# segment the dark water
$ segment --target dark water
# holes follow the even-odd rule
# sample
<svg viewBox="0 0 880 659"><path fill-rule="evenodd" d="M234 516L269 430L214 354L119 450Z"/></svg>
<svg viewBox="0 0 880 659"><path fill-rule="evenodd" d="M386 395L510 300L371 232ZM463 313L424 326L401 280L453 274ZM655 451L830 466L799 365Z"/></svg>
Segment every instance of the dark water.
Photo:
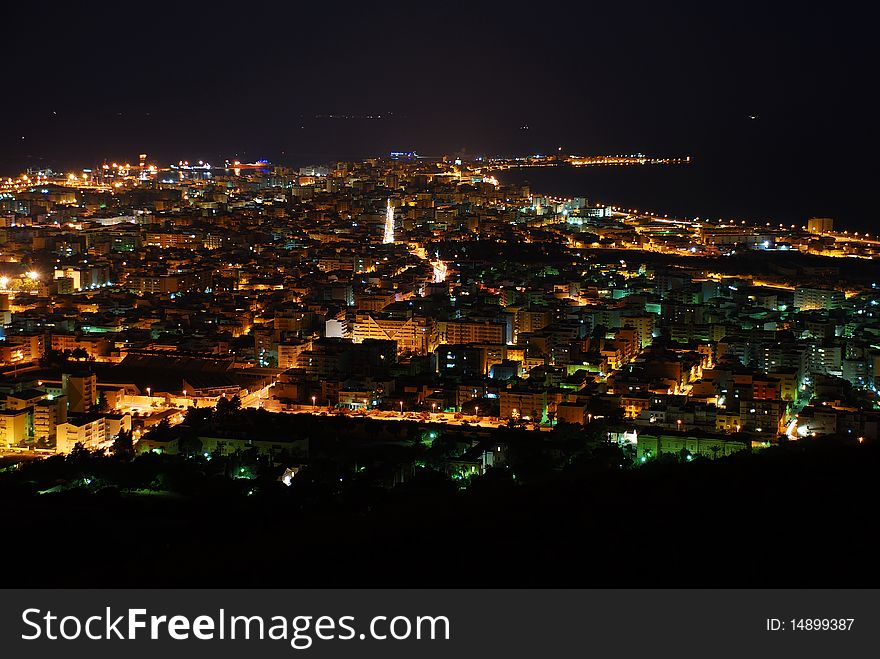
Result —
<svg viewBox="0 0 880 659"><path fill-rule="evenodd" d="M497 176L504 183L530 183L533 192L564 196L585 196L592 202L648 210L679 217L723 218L802 225L811 216L834 217L838 226L876 232L880 215L875 209L875 195L870 181L862 180L868 172L812 163L783 155L769 160L750 160L695 157L693 164L668 166L652 165L617 167L571 167L529 168L499 172Z"/></svg>

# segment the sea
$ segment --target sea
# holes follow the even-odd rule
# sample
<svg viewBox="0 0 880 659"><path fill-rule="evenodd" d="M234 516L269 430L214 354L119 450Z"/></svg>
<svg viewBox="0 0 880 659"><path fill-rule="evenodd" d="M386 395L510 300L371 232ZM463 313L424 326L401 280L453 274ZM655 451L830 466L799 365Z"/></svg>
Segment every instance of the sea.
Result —
<svg viewBox="0 0 880 659"><path fill-rule="evenodd" d="M874 232L880 229L873 185L847 170L781 157L766 160L760 159L748 160L696 155L691 164L669 165L596 166L579 167L568 166L521 168L498 172L496 176L503 183L529 183L532 193L566 197L585 196L590 202L667 214L671 217L735 220L803 225L809 217L831 217L835 219L835 227Z"/></svg>

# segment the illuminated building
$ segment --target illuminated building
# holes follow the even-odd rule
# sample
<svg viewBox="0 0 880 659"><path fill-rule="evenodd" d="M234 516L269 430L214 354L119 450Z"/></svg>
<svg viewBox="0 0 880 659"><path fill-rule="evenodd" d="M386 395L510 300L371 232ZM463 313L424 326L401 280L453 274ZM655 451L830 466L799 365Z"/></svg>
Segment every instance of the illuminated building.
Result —
<svg viewBox="0 0 880 659"><path fill-rule="evenodd" d="M63 423L59 423L56 428L56 453L67 454L71 452L76 444L81 444L86 450L95 450L108 439L104 416L88 415L69 419Z"/></svg>
<svg viewBox="0 0 880 659"><path fill-rule="evenodd" d="M798 287L794 294L794 304L795 308L802 311L806 310L821 309L837 309L841 307L845 299L844 293L836 290L805 287Z"/></svg>
<svg viewBox="0 0 880 659"><path fill-rule="evenodd" d="M67 399L63 396L58 396L53 399L46 399L42 400L35 405L33 414L34 438L37 441L47 441L55 439L57 426L58 424L67 422Z"/></svg>
<svg viewBox="0 0 880 659"><path fill-rule="evenodd" d="M808 219L807 226L808 233L818 234L829 233L833 231L834 223L833 218L821 217L813 217Z"/></svg>
<svg viewBox="0 0 880 659"><path fill-rule="evenodd" d="M30 408L13 410L12 409L0 410L0 445L4 445L8 448L15 446L24 441L28 438L32 418Z"/></svg>
<svg viewBox="0 0 880 659"><path fill-rule="evenodd" d="M355 342L359 343L369 339L386 340L396 341L399 352L408 351L423 355L432 350L435 344L434 323L425 317L413 316L406 318L394 317L370 313L358 313L355 319L352 336Z"/></svg>
<svg viewBox="0 0 880 659"><path fill-rule="evenodd" d="M701 457L712 459L722 457L747 449L751 446L744 442L718 437L705 437L670 435L658 435L639 433L636 446L637 452L637 461L643 462L661 455L667 455Z"/></svg>
<svg viewBox="0 0 880 659"><path fill-rule="evenodd" d="M445 322L445 332L442 333L443 343L455 344L478 343L507 343L507 325L503 323L478 321L456 320Z"/></svg>
<svg viewBox="0 0 880 659"><path fill-rule="evenodd" d="M97 399L97 380L95 374L91 373L62 373L62 392L67 397L68 403L68 408L71 413L86 413L91 411Z"/></svg>

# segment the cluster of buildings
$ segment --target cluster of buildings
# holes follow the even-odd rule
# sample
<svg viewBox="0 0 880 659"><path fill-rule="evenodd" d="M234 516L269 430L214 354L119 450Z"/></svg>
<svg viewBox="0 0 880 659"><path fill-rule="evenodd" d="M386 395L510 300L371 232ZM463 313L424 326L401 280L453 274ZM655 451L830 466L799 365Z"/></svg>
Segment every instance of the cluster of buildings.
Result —
<svg viewBox="0 0 880 659"><path fill-rule="evenodd" d="M212 405L238 395L244 406L282 412L340 413L546 429L560 423L588 425L601 419L621 440L638 444L640 458L670 452L715 456L777 440L825 433L877 438L876 384L880 373L880 295L869 269L877 242L835 232L829 219L789 228L679 220L535 194L525 185L506 185L497 178L512 161L427 158L400 152L390 157L294 169L258 163L148 165L108 164L71 174L33 172L0 184L0 397L0 448L38 447L67 453L76 442L97 449L124 430L140 435L161 421L178 422L187 408Z"/></svg>

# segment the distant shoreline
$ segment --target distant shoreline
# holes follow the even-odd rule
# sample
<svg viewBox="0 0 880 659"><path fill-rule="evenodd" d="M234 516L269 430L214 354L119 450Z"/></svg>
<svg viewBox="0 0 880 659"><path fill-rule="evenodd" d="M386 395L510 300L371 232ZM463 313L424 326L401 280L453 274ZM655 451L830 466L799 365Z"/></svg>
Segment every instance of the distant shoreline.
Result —
<svg viewBox="0 0 880 659"><path fill-rule="evenodd" d="M575 166L561 163L554 167L533 167L526 165L497 172L495 176L504 185L528 183L535 193L561 197L585 197L589 202L680 218L760 223L804 225L810 216L834 217L842 227L858 230L874 230L860 225L862 214L848 208L844 202L849 201L833 194L831 186L810 185L802 174L783 167L775 169L762 162L750 167L737 162L714 162L698 159L685 166L671 165L661 166L614 165L604 166Z"/></svg>

